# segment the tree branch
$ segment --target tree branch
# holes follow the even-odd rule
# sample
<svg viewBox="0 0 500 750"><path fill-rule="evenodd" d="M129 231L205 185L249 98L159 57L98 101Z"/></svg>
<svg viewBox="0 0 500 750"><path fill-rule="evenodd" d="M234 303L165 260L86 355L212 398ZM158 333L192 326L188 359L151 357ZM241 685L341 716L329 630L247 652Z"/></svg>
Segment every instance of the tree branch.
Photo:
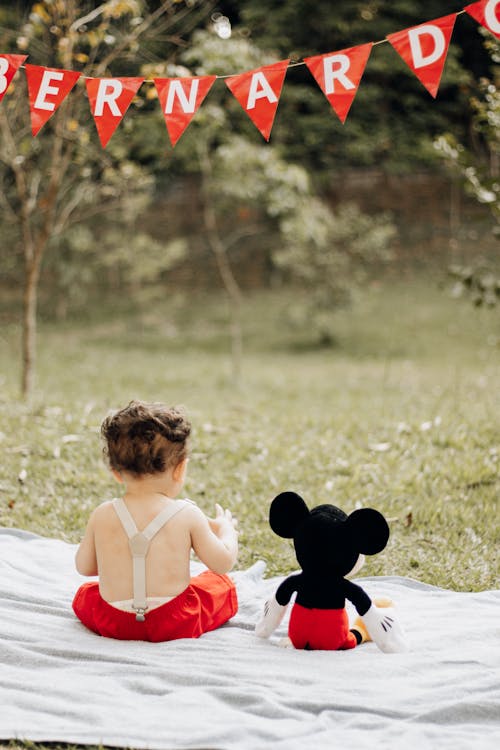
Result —
<svg viewBox="0 0 500 750"><path fill-rule="evenodd" d="M25 176L22 164L18 157L16 145L9 122L4 109L0 107L0 127L4 136L9 155L8 165L12 170L14 174L20 204L21 226L24 243L24 253L27 264L32 264L34 254L33 237L30 222L31 209Z"/></svg>
<svg viewBox="0 0 500 750"><path fill-rule="evenodd" d="M94 77L98 77L103 74L111 62L116 59L129 47L135 42L158 20L167 12L168 8L163 3L157 10L152 13L117 45L100 63L94 73ZM169 6L172 7L172 3L169 1Z"/></svg>
<svg viewBox="0 0 500 750"><path fill-rule="evenodd" d="M246 237L254 236L258 234L263 232L262 226L255 224L245 226L231 233L223 240L221 239L222 246L223 246L225 251L227 251L234 245L242 239Z"/></svg>

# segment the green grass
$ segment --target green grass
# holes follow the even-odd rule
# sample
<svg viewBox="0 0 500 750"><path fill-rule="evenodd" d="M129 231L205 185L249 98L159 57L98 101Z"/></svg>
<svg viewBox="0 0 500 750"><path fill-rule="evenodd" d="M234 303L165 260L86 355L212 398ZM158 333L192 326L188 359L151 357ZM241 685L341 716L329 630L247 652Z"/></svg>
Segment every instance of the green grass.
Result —
<svg viewBox="0 0 500 750"><path fill-rule="evenodd" d="M105 750L105 748L112 746L94 745L78 745L67 743L57 743L53 742L37 743L30 741L24 741L20 742L14 740L7 742L0 741L0 748L3 750L37 750L40 748L44 748L47 750L75 750L84 747L88 750Z"/></svg>
<svg viewBox="0 0 500 750"><path fill-rule="evenodd" d="M18 398L19 362L19 331L12 323L0 333L1 424L0 525L20 527L77 543L91 508L118 491L102 462L98 429L107 411L137 397L187 406L194 428L186 493L210 514L216 501L228 506L240 520L241 550L238 566L245 567L258 559L266 559L269 574L285 573L296 567L291 544L274 536L266 520L272 496L288 488L301 493L310 506L329 501L349 512L359 506L377 507L390 519L391 539L386 550L366 563L364 575L402 575L459 591L498 587L500 407L500 331L497 311L478 310L451 298L423 278L375 284L354 308L337 313L338 335L335 349L314 350L305 336L290 331L284 323L285 309L294 303L291 293L263 293L247 297L244 310L245 344L243 383L237 388L232 384L225 304L213 297L193 298L187 306L172 300L134 317L119 310L78 323L44 324L40 328L37 390L29 406Z"/></svg>

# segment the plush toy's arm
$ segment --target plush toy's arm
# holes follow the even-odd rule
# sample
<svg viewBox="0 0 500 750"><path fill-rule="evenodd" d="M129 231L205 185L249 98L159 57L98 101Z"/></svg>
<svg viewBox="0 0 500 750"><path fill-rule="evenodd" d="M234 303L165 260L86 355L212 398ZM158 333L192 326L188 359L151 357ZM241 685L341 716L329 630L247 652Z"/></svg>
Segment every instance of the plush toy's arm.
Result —
<svg viewBox="0 0 500 750"><path fill-rule="evenodd" d="M397 620L392 607L381 603L380 599L374 603L363 589L358 585L344 579L344 594L354 605L366 630L370 637L380 650L387 653L401 652L407 650L404 634Z"/></svg>
<svg viewBox="0 0 500 750"><path fill-rule="evenodd" d="M360 617L366 627L371 638L381 651L388 653L393 653L407 651L407 646L403 632L395 617L392 609L378 609L373 602L367 612Z"/></svg>
<svg viewBox="0 0 500 750"><path fill-rule="evenodd" d="M263 638L269 638L271 634L275 631L282 621L288 605L279 605L274 595L271 599L265 602L263 615L257 624L255 630L256 636Z"/></svg>
<svg viewBox="0 0 500 750"><path fill-rule="evenodd" d="M297 590L297 586L301 578L301 574L290 576L281 583L273 597L265 602L263 615L257 624L255 630L257 636L263 638L267 638L275 631L282 621L293 592Z"/></svg>

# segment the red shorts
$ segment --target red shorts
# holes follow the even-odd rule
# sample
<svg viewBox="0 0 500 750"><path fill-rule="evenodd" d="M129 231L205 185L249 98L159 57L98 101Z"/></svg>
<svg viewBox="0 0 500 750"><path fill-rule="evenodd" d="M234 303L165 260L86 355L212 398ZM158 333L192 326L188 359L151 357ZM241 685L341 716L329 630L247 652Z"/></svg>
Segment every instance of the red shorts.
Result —
<svg viewBox="0 0 500 750"><path fill-rule="evenodd" d="M294 603L290 618L288 634L295 648L300 649L307 648L313 650L342 650L354 648L357 644L356 638L349 628L348 616L345 609L310 609Z"/></svg>
<svg viewBox="0 0 500 750"><path fill-rule="evenodd" d="M77 591L73 601L73 609L76 615L87 628L102 636L124 640L140 640L156 642L185 638L197 638L202 634L217 628L236 614L238 607L235 585L229 577L210 571L206 571L190 580L190 584L183 592L170 601L146 613L144 622L137 621L135 614L120 610L106 602L100 595L98 582L85 583Z"/></svg>

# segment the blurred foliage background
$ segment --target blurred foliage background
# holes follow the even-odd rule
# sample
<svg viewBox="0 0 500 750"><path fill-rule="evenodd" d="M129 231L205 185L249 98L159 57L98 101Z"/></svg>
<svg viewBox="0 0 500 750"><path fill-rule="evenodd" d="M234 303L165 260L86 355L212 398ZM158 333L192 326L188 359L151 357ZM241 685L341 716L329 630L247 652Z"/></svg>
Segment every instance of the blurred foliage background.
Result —
<svg viewBox="0 0 500 750"><path fill-rule="evenodd" d="M379 507L391 520L391 549L367 572L406 575L466 590L498 585L498 332L499 110L497 41L464 13L458 16L438 95L434 101L388 43L375 46L345 125L341 125L304 64L288 69L270 142L266 143L219 79L173 150L152 82L144 83L105 151L100 146L82 80L36 138L32 138L25 75L19 70L0 105L0 398L3 416L0 437L5 458L0 475L0 523L78 541L90 509L110 492L110 478L99 462L98 426L106 410L138 397L188 404L196 427L189 493L209 514L217 497L242 520L242 566L262 556L276 573L295 566L292 549L277 545L266 520L271 494L292 486L312 503L334 501L348 510L365 503ZM449 0L356 0L334 4L329 1L108 0L104 2L3 0L0 10L0 52L28 53L30 63L82 71L83 76L132 76L159 77L238 73L285 58L294 60L382 39L387 34L461 10L464 4Z"/></svg>
<svg viewBox="0 0 500 750"><path fill-rule="evenodd" d="M370 272L391 263L446 268L452 264L463 280L486 271L488 291L474 297L490 304L497 298L496 243L491 231L498 223L498 146L497 45L466 13L457 20L437 100L432 99L388 43L375 46L345 126L340 124L304 64L288 69L270 144L266 144L219 79L174 151L170 146L153 85L145 83L105 151L99 145L82 82L37 137L31 137L25 77L20 70L1 105L0 192L2 316L20 315L24 289L31 275L39 294L31 312L46 317L82 316L101 300L125 293L140 308L174 289L179 293L195 288L226 290L233 309L234 347L238 349L237 312L240 289L294 284L309 289L308 302L293 312L293 324L309 326L313 340L324 343L333 339L332 311L348 300ZM11 0L0 8L0 46L3 52L27 52L30 63L80 70L85 75L132 75L159 76L238 73L288 56L293 60L383 38L386 34L462 9L461 2L354 0L333 9L330 1L234 2L111 0L103 3ZM228 19L231 35L216 33L220 19Z"/></svg>

